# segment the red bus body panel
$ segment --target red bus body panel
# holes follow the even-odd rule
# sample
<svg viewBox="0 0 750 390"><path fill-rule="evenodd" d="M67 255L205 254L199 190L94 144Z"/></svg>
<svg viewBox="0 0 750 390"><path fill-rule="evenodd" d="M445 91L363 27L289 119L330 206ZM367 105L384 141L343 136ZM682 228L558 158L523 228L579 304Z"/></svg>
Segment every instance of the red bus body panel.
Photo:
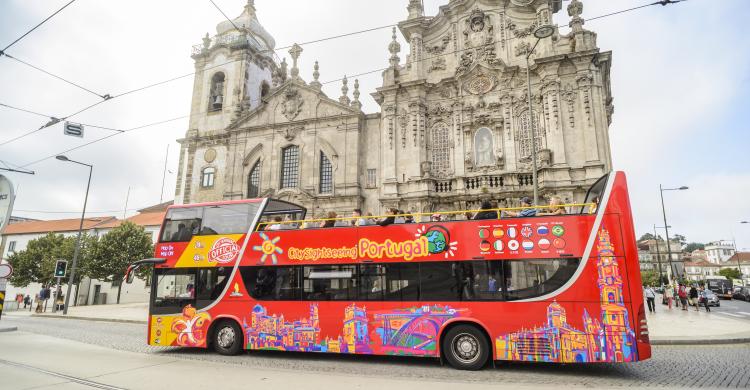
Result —
<svg viewBox="0 0 750 390"><path fill-rule="evenodd" d="M186 306L181 314L150 316L149 344L154 345L173 345L205 347L211 324L220 318L233 318L243 328L246 349L266 349L319 352L381 354L440 357L440 335L449 325L461 322L471 322L488 332L495 360L558 362L562 363L631 362L650 358L651 352L643 317L643 299L635 238L625 175L619 172L612 174L609 197L602 202L600 215L576 215L455 222L435 222L362 227L255 232L250 235L232 235L233 247L223 236L194 237L190 243L157 243L155 256L167 258L168 262L156 268L220 266L234 266L235 270L221 298L202 311ZM579 268L569 283L545 296L518 301L436 302L348 301L256 301L250 296L237 266L303 265L478 260L558 259L566 257L581 259Z"/></svg>

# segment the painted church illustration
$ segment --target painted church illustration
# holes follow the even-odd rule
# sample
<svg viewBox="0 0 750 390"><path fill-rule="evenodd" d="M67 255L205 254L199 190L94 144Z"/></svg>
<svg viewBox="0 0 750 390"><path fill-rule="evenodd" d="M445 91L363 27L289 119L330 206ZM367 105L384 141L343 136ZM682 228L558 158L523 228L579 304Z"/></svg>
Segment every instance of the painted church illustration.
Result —
<svg viewBox="0 0 750 390"><path fill-rule="evenodd" d="M528 330L522 330L498 337L495 342L499 360L539 361L564 363L573 362L628 362L636 360L637 354L635 336L628 317L629 313L624 304L623 293L623 282L608 231L603 228L599 231L597 244L598 256L597 260L598 278L597 283L600 293L601 310L599 319L593 318L584 308L583 319L584 329L577 329L568 323L565 309L557 302L551 303L547 309L547 324Z"/></svg>

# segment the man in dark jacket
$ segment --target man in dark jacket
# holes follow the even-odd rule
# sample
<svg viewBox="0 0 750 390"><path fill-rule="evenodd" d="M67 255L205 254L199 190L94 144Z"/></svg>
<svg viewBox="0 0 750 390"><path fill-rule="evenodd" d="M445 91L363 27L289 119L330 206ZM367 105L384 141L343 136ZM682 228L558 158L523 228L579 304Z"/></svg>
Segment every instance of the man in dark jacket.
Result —
<svg viewBox="0 0 750 390"><path fill-rule="evenodd" d="M399 212L394 208L389 208L386 212L386 218L385 218L379 222L378 221L378 225L383 226L387 226L394 223L395 221L395 215Z"/></svg>
<svg viewBox="0 0 750 390"><path fill-rule="evenodd" d="M492 206L490 201L483 201L481 207L481 211L474 216L474 220L479 220L498 219L498 215L496 210L492 210Z"/></svg>

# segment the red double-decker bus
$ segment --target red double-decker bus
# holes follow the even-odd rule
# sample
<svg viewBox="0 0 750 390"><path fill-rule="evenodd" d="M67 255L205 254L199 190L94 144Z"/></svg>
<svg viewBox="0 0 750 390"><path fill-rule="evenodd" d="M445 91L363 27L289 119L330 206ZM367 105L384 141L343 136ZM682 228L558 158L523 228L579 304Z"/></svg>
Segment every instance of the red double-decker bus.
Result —
<svg viewBox="0 0 750 390"><path fill-rule="evenodd" d="M491 361L524 361L569 363L630 362L648 359L651 354L645 315L635 237L625 175L619 171L603 177L591 187L583 204L569 207L565 215L459 221L395 223L384 226L354 226L344 218L343 227L313 228L311 221L305 221L305 208L271 198L175 206L168 209L154 257L135 263L127 273L144 264L154 264L147 343L156 346L212 347L221 354L235 354L244 349L419 356L439 358L460 369L479 369Z"/></svg>

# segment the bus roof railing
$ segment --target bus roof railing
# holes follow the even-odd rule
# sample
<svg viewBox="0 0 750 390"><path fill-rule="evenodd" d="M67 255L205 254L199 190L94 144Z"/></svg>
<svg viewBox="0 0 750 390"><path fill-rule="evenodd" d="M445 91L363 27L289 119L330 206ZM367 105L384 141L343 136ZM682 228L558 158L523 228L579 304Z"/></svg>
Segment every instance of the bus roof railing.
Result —
<svg viewBox="0 0 750 390"><path fill-rule="evenodd" d="M567 213L561 215L586 215L595 213L596 209L597 203L575 203L558 205L512 207L502 208L451 211L419 212L388 215L370 216L364 215L356 217L318 218L298 220L270 221L259 222L256 231L261 227L280 223L284 225L323 222L332 221L350 221L362 219L381 219L391 217L395 218L400 217L412 216L413 217L438 215L442 216L447 215L464 215L467 213L475 214L481 212L489 212L496 211L500 216L503 211L516 211L528 209L543 209L580 207L584 208L589 207L589 213ZM282 230L292 230L289 227ZM449 221L440 221L443 222L451 222Z"/></svg>

